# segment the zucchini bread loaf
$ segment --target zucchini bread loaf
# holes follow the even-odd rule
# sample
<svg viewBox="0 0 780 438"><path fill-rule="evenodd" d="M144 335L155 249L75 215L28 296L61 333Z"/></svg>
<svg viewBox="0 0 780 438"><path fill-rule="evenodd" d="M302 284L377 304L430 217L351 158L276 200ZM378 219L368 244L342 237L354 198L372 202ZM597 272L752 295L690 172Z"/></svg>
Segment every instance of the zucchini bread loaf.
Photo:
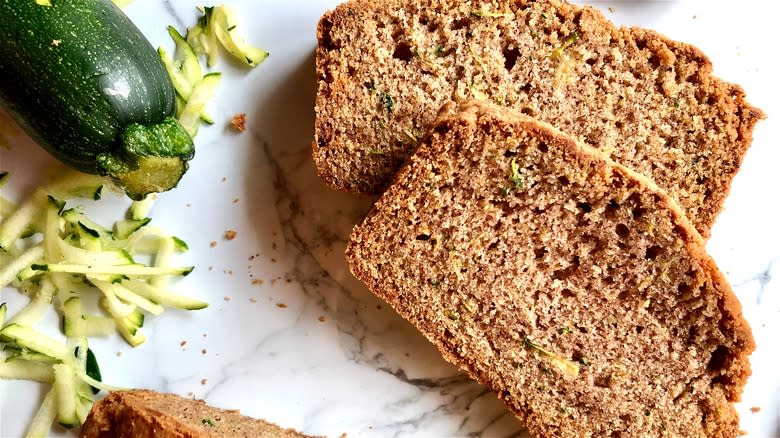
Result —
<svg viewBox="0 0 780 438"><path fill-rule="evenodd" d="M604 155L543 123L512 110L483 103L468 102L461 113L443 116L365 219L351 234L346 254L351 271L435 344L447 359L496 392L535 435L543 437L638 436L699 437L735 437L738 432L738 417L730 402L738 400L750 371L748 357L754 348L752 335L733 292L704 249L704 242L672 199L645 177L611 161Z"/></svg>
<svg viewBox="0 0 780 438"><path fill-rule="evenodd" d="M185 398L173 394L156 392L148 390L114 391L101 400L95 403L80 433L81 438L203 438L211 437L218 438L260 437L305 438L308 437L291 429L284 429L274 424L244 416L237 411L219 409L206 405L203 401Z"/></svg>
<svg viewBox="0 0 780 438"><path fill-rule="evenodd" d="M312 154L320 176L333 188L366 193L380 193L412 152L444 103L472 98L488 100L538 118L605 152L610 158L649 177L676 199L701 234L706 238L751 141L753 125L764 115L746 102L742 89L713 77L711 63L697 48L667 39L654 31L614 26L592 7L580 8L558 0L389 0L385 1L353 0L322 16L318 29L316 123Z"/></svg>

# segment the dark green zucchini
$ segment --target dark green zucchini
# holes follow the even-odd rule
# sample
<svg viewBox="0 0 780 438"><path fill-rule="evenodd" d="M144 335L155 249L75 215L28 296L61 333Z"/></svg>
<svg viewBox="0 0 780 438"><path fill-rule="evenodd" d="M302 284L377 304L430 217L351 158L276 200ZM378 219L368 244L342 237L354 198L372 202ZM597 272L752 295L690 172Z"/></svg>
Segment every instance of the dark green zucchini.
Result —
<svg viewBox="0 0 780 438"><path fill-rule="evenodd" d="M155 50L129 18L109 0L51 0L51 6L42 6L31 0L0 0L0 102L29 135L59 160L83 172L107 175L116 181L132 199L140 199L148 193L168 190L176 186L194 153L192 139L174 118L175 92L170 79Z"/></svg>

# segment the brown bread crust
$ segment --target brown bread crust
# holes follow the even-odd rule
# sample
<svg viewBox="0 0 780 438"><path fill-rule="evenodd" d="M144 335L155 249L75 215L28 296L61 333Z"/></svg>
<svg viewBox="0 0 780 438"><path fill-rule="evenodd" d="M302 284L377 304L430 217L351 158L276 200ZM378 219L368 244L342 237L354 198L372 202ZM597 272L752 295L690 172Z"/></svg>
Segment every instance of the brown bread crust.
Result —
<svg viewBox="0 0 780 438"><path fill-rule="evenodd" d="M560 0L520 0L394 0L378 1L352 0L325 14L319 23L317 57L318 88L313 156L320 177L333 188L364 193L381 193L435 119L438 110L445 102L476 98L508 106L549 123L608 154L614 160L649 177L673 196L706 239L752 139L753 126L765 115L746 102L743 89L712 76L712 64L696 47L669 39L651 30L613 26L597 9L576 7Z"/></svg>
<svg viewBox="0 0 780 438"><path fill-rule="evenodd" d="M80 432L80 438L152 438L261 437L304 438L308 437L291 429L284 429L274 424L241 415L237 410L223 410L206 405L204 401L185 398L172 394L160 393L148 390L132 390L130 391L115 391L95 403Z"/></svg>
<svg viewBox="0 0 780 438"><path fill-rule="evenodd" d="M496 392L533 434L543 437L633 436L700 437L735 437L738 433L739 420L731 402L738 400L750 372L748 356L755 349L751 331L741 314L741 306L711 258L705 253L703 240L674 201L647 178L609 160L604 154L576 141L547 124L504 108L468 101L459 114L448 106L431 132L349 239L346 255L352 273L414 325L441 350L444 357Z"/></svg>

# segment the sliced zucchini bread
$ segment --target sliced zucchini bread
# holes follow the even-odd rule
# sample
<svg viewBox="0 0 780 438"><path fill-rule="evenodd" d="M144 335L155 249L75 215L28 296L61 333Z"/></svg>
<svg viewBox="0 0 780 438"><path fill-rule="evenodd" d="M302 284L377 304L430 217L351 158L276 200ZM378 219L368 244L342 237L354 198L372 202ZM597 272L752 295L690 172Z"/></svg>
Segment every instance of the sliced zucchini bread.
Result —
<svg viewBox="0 0 780 438"><path fill-rule="evenodd" d="M704 247L704 241L674 201L647 178L610 160L605 154L572 139L551 126L515 111L485 103L467 102L459 113L450 104L412 157L351 236L346 254L352 273L414 325L441 350L444 357L496 392L537 437L637 436L734 437L738 432L738 416L730 402L738 400L750 371L748 357L754 348L751 330L741 315L740 304Z"/></svg>
<svg viewBox="0 0 780 438"><path fill-rule="evenodd" d="M746 102L742 88L714 78L710 61L697 48L671 40L648 29L616 27L594 8L581 8L559 0L393 0L383 1L350 0L323 16L319 24L317 58L318 87L313 157L320 176L333 188L359 192L380 193L411 154L444 103L469 98L488 100L539 118L601 150L616 161L651 178L674 197L703 236L707 237L751 140L753 126L764 115Z"/></svg>
<svg viewBox="0 0 780 438"><path fill-rule="evenodd" d="M81 438L190 438L259 437L304 438L308 437L291 429L285 429L265 421L244 416L235 410L224 410L209 406L200 400L189 399L168 393L161 393L149 390L114 391L103 399L95 403L80 433Z"/></svg>

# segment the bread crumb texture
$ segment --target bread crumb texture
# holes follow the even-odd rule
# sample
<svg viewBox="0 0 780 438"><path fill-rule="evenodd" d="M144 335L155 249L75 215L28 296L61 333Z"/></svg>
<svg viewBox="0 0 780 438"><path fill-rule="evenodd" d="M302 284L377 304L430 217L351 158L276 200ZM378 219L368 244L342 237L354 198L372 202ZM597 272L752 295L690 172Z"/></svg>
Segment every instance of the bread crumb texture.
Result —
<svg viewBox="0 0 780 438"><path fill-rule="evenodd" d="M285 429L265 421L243 416L236 410L224 410L206 405L203 401L185 398L172 394L160 393L148 390L134 390L130 391L116 391L95 403L80 433L81 438L175 438L190 437L194 438L217 437L261 437L304 438L307 436L290 429Z"/></svg>
<svg viewBox="0 0 780 438"><path fill-rule="evenodd" d="M495 391L537 437L645 436L684 437L734 437L738 431L738 417L730 402L737 400L750 373L748 357L754 348L752 335L733 292L703 247L704 242L674 202L648 179L608 159L605 154L577 142L551 126L514 111L486 103L468 102L460 113L443 116L362 223L352 231L346 254L352 272L432 341L449 360Z"/></svg>
<svg viewBox="0 0 780 438"><path fill-rule="evenodd" d="M677 200L702 235L707 237L752 138L752 129L764 113L748 104L741 88L712 77L712 64L698 48L671 40L651 30L613 26L598 10L555 0L524 1L392 0L380 2L351 0L324 15L318 25L316 122L313 155L320 176L333 188L366 193L380 193L412 152L446 102L479 99L509 107L548 122L604 152L614 160L652 178Z"/></svg>
<svg viewBox="0 0 780 438"><path fill-rule="evenodd" d="M245 113L239 113L232 116L231 121L231 125L236 132L243 133L246 129L246 119L247 117Z"/></svg>

